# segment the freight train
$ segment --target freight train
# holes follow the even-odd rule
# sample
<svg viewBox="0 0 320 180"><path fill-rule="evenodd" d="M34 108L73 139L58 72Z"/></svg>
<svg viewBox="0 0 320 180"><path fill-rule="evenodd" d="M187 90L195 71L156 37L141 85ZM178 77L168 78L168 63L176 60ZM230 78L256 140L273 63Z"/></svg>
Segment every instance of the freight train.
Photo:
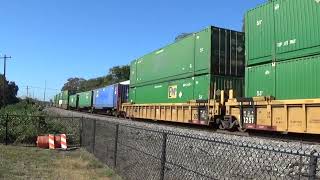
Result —
<svg viewBox="0 0 320 180"><path fill-rule="evenodd" d="M60 93L54 96L54 100L53 102L54 106L64 109L76 110L81 111L101 113L108 115L119 116L123 115L121 113L122 103L127 102L128 97L129 81L124 81L126 82L121 82L97 89L89 91L77 93L73 93L67 90Z"/></svg>
<svg viewBox="0 0 320 180"><path fill-rule="evenodd" d="M211 26L174 43L154 51L131 62L130 73L130 82L115 98L110 95L100 101L96 99L102 89L71 95L67 92L62 92L59 96L55 96L55 105L64 108L100 110L116 115L121 114L133 119L146 119L206 125L214 124L221 129L237 129L241 131L251 129L292 133L320 134L320 3L316 0L279 0L270 1L247 12L245 20L245 33L230 30ZM113 102L108 105L107 101Z"/></svg>

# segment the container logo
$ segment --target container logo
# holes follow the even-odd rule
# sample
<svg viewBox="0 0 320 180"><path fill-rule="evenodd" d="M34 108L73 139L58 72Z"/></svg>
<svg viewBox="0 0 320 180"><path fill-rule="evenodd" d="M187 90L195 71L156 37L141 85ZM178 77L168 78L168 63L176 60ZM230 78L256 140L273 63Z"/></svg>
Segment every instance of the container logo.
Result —
<svg viewBox="0 0 320 180"><path fill-rule="evenodd" d="M320 0L315 0L315 2L320 4Z"/></svg>
<svg viewBox="0 0 320 180"><path fill-rule="evenodd" d="M168 89L168 98L171 99L176 99L177 97L177 85L171 85L173 86L169 86Z"/></svg>
<svg viewBox="0 0 320 180"><path fill-rule="evenodd" d="M262 21L264 20L258 20L257 22L257 26L261 26L262 25Z"/></svg>
<svg viewBox="0 0 320 180"><path fill-rule="evenodd" d="M296 39L290 39L292 40L287 40L283 42L278 42L277 44L278 49L279 48L291 45L295 45L297 41Z"/></svg>
<svg viewBox="0 0 320 180"><path fill-rule="evenodd" d="M277 10L281 7L280 6L279 4L276 4L274 9Z"/></svg>
<svg viewBox="0 0 320 180"><path fill-rule="evenodd" d="M187 83L183 84L183 87L189 87L193 84L189 82L190 83Z"/></svg>

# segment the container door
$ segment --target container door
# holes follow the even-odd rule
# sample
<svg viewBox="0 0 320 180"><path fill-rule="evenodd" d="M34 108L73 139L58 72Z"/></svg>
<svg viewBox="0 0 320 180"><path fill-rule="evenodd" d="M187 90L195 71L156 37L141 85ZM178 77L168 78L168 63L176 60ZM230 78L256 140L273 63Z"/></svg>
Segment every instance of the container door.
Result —
<svg viewBox="0 0 320 180"><path fill-rule="evenodd" d="M196 34L195 41L195 74L199 74L208 73L209 71L210 64L211 58L210 60L211 54L211 27L210 27ZM191 63L190 65L190 68L194 68Z"/></svg>
<svg viewBox="0 0 320 180"><path fill-rule="evenodd" d="M314 54L320 53L320 0L278 0L274 3L276 38L276 45L277 59L282 60L289 59Z"/></svg>
<svg viewBox="0 0 320 180"><path fill-rule="evenodd" d="M260 64L258 63L270 62L273 60L274 46L275 48L274 41L274 17L273 12L274 14L273 8L274 10L273 1L266 4L248 12L245 21L246 25L245 29L246 33L246 45L247 65Z"/></svg>
<svg viewBox="0 0 320 180"><path fill-rule="evenodd" d="M120 89L120 85L119 84L115 84L114 86L113 84L113 108L117 108L118 103L121 103L119 102L120 100L120 96L119 98L120 91L119 93Z"/></svg>
<svg viewBox="0 0 320 180"><path fill-rule="evenodd" d="M246 83L246 97L267 96L271 96L276 97L275 90L275 68L276 68L274 63L269 63L269 64L257 66L246 68L246 80L245 85Z"/></svg>

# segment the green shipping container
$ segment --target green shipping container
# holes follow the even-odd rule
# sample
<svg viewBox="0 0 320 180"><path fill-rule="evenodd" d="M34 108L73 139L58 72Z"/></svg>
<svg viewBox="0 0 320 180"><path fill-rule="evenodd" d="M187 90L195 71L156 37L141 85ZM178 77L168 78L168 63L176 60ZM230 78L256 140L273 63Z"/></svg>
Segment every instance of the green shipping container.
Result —
<svg viewBox="0 0 320 180"><path fill-rule="evenodd" d="M91 91L86 91L88 92L84 92L78 93L79 98L78 99L78 108L91 108L92 106L92 102L93 98L92 100L93 92Z"/></svg>
<svg viewBox="0 0 320 180"><path fill-rule="evenodd" d="M262 96L275 96L275 66L276 68L275 63L270 63L266 64L257 66L249 67L246 68L245 85L245 96L247 97Z"/></svg>
<svg viewBox="0 0 320 180"><path fill-rule="evenodd" d="M164 82L180 79L190 78L196 76L206 74L212 74L222 76L244 77L244 33L233 31L210 26L202 31L193 34L172 44L148 54L136 60L131 63L131 73L130 77L131 87L139 86Z"/></svg>
<svg viewBox="0 0 320 180"><path fill-rule="evenodd" d="M189 78L148 85L135 87L130 89L129 96L129 100L131 103L140 104L168 103L185 103L191 100L207 100L213 98L214 90L214 84L216 84L216 91L234 89L241 97L243 90L243 78L235 77L226 77L210 75L202 75L191 78Z"/></svg>
<svg viewBox="0 0 320 180"><path fill-rule="evenodd" d="M246 97L261 96L272 96L279 100L292 99L307 99L320 98L320 55L316 56L313 56L295 59L294 60L284 61L258 66L250 67L246 69Z"/></svg>
<svg viewBox="0 0 320 180"><path fill-rule="evenodd" d="M69 100L69 107L73 108L77 108L78 102L78 94L74 94L76 95L70 95Z"/></svg>
<svg viewBox="0 0 320 180"><path fill-rule="evenodd" d="M313 55L320 54L320 4L318 0L277 0L267 3L247 12L246 17L246 52L247 56L246 59L249 66L261 63L267 63L273 61L277 61L288 60Z"/></svg>
<svg viewBox="0 0 320 180"><path fill-rule="evenodd" d="M61 99L64 100L68 100L70 92L71 91L65 90L67 91L62 91L61 94Z"/></svg>

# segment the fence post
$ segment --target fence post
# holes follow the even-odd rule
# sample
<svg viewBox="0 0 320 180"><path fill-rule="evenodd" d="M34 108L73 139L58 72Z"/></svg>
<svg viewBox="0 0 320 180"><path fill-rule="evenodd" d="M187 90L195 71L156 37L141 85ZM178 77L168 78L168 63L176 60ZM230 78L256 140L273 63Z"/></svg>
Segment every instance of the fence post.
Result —
<svg viewBox="0 0 320 180"><path fill-rule="evenodd" d="M119 124L116 125L115 139L115 143L114 158L114 167L116 170L117 162L117 158L118 144L118 140L119 128Z"/></svg>
<svg viewBox="0 0 320 180"><path fill-rule="evenodd" d="M92 146L92 154L94 154L95 145L95 141L96 129L96 120L93 120L93 133Z"/></svg>
<svg viewBox="0 0 320 180"><path fill-rule="evenodd" d="M8 122L9 116L10 115L6 114L5 119L5 145L8 145Z"/></svg>
<svg viewBox="0 0 320 180"><path fill-rule="evenodd" d="M309 171L309 180L315 180L316 178L317 166L318 156L316 155L316 151L313 151L311 154L310 158L309 167L310 168Z"/></svg>
<svg viewBox="0 0 320 180"><path fill-rule="evenodd" d="M84 120L83 115L80 119L79 126L79 137L80 135L79 139L80 143L80 147L84 146L83 145L83 137L82 139L83 133L83 122Z"/></svg>
<svg viewBox="0 0 320 180"><path fill-rule="evenodd" d="M164 179L165 171L166 156L167 142L167 133L164 132L163 135L162 151L161 160L161 169L160 176L160 180L163 180Z"/></svg>

